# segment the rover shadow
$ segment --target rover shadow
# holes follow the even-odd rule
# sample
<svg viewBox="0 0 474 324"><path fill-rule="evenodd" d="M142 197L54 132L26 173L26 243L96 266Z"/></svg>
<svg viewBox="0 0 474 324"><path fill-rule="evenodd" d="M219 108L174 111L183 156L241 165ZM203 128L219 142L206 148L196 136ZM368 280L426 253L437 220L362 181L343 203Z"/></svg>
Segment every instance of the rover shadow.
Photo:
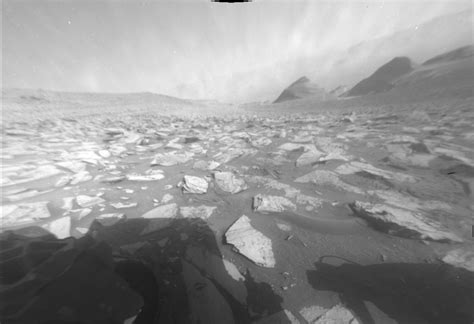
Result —
<svg viewBox="0 0 474 324"><path fill-rule="evenodd" d="M96 240L105 242L112 247L116 259L138 260L148 265L152 269L157 282L159 292L158 311L159 315L154 323L226 323L230 322L241 323L251 323L283 310L281 306L283 299L274 293L270 285L263 282L257 282L252 276L249 270L243 275L244 280L237 280L231 277L225 266L214 232L204 220L197 218L192 219L176 219L172 221L157 219L135 219L125 220L111 226L103 226L97 222L93 222L89 230Z"/></svg>
<svg viewBox="0 0 474 324"><path fill-rule="evenodd" d="M388 316L400 323L428 323L432 324L467 323L473 323L474 316L474 274L466 270L443 264L426 264L392 263L369 265L363 265L348 263L336 266L323 262L324 256L315 264L316 270L307 270L307 277L311 285L318 290L327 290L339 293L341 301L356 314L363 324L375 324L376 322L363 301L367 301L372 303Z"/></svg>
<svg viewBox="0 0 474 324"><path fill-rule="evenodd" d="M96 265L105 263L113 265L103 272L102 280L107 280L117 274L123 279L134 292L141 296L143 301L141 311L133 323L137 324L146 323L251 323L282 311L282 298L274 293L269 284L255 281L249 270L237 280L232 277L227 270L213 231L206 222L200 219L176 219L171 222L165 219L125 219L116 223L93 221L86 235L78 239L68 238L64 240L57 240L51 233L39 228L22 229L18 234L30 240L41 242L35 250L29 252L28 263L36 257L34 266L55 258L58 251L67 244L79 256L91 246L101 246L101 255L96 253L71 274L61 280L61 285L55 284L50 295L62 295L75 296L78 301L83 296L94 295L96 281L93 269L87 269L89 264ZM22 269L22 273L16 273L19 268L12 265L9 280L17 281L26 276L32 268ZM62 300L58 298L44 301L49 307L60 309ZM31 298L41 298L41 290L31 290ZM13 246L5 243L1 250L12 251ZM38 323L53 323L49 317L45 320L38 318ZM82 305L82 311L86 313L89 309ZM102 295L111 295L105 291ZM125 311L127 305L121 305ZM81 279L75 280L74 275ZM86 295L84 289L89 289Z"/></svg>

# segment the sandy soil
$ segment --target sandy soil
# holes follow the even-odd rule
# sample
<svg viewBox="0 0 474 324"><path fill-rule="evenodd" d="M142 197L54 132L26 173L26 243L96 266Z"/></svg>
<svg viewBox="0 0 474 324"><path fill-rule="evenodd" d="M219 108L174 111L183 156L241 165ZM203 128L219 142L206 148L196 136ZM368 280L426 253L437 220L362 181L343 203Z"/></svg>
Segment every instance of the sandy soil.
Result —
<svg viewBox="0 0 474 324"><path fill-rule="evenodd" d="M158 323L323 323L323 314L336 305L343 305L359 323L469 323L473 322L474 282L471 259L461 260L461 266L455 267L441 261L452 250L474 251L472 232L474 206L474 100L452 98L395 102L387 97L346 100L320 103L304 100L275 105L231 105L208 102L177 101L171 98L142 96L135 98L120 96L96 97L15 93L4 97L2 112L2 231L40 225L63 237L90 235L111 245L118 257L142 260L152 266L160 291ZM242 215L248 216L254 229L270 239L275 266L270 268L257 265L226 242L226 230ZM391 206L416 217L420 227L431 223L439 231L459 238L459 243L437 240L390 222L381 224L356 214L348 205L355 201ZM199 215L184 217L179 211L169 219L147 219L140 217L154 208L172 203L178 206L211 206L216 208L210 217ZM215 182L212 173L218 170L231 172L246 183L247 189L234 194L223 191ZM295 207L261 213L251 202L257 194L287 198ZM200 177L210 184L205 194L186 193L182 187L185 174ZM171 153L193 153L187 161L171 166L150 165L156 156ZM98 203L80 207L76 198L81 195L102 198ZM130 181L130 174L152 175L163 174L152 181ZM122 214L115 224L105 223L99 216L113 213ZM47 213L34 213L30 208L34 202L46 202ZM118 209L112 206L117 202L137 204L133 207ZM23 214L8 214L13 208L29 210ZM53 221L65 218L65 225L55 226ZM312 173L313 181L297 180ZM143 234L153 223L157 230ZM291 150L281 147L288 143L294 144ZM212 160L216 162L215 168L206 168Z"/></svg>

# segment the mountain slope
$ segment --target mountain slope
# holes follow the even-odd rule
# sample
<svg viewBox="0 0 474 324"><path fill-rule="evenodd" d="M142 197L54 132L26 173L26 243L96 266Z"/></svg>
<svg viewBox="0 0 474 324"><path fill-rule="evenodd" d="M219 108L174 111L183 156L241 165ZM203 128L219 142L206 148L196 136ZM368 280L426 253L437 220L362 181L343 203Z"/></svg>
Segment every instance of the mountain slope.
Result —
<svg viewBox="0 0 474 324"><path fill-rule="evenodd" d="M429 97L439 97L454 96L459 98L474 97L474 55L473 46L466 46L436 56L428 60L420 66L410 73L403 76L397 80L394 90L399 93L414 93Z"/></svg>
<svg viewBox="0 0 474 324"><path fill-rule="evenodd" d="M289 100L304 98L315 98L321 100L326 100L333 97L325 91L325 90L309 80L307 77L304 76L297 80L284 90L280 95L273 103L277 103Z"/></svg>
<svg viewBox="0 0 474 324"><path fill-rule="evenodd" d="M473 57L474 55L474 46L472 45L467 45L469 46L464 46L456 49L452 51L438 55L430 59L423 63L423 65L426 65L438 63L453 61L466 58Z"/></svg>
<svg viewBox="0 0 474 324"><path fill-rule="evenodd" d="M393 83L396 79L403 75L412 71L413 70L411 60L407 57L396 57L376 70L372 75L356 84L347 94L347 96L357 96L388 91L394 86Z"/></svg>

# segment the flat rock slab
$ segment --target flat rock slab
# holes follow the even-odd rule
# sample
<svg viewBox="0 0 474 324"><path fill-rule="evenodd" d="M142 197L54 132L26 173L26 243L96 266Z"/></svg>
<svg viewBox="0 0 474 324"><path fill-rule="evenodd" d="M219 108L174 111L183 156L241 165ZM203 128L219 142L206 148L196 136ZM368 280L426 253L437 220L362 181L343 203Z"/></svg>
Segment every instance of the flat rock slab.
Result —
<svg viewBox="0 0 474 324"><path fill-rule="evenodd" d="M162 170L151 170L145 174L138 174L134 173L126 175L127 180L132 181L154 181L161 180L165 178L165 175L160 171Z"/></svg>
<svg viewBox="0 0 474 324"><path fill-rule="evenodd" d="M42 219L49 218L51 215L49 210L47 206L48 202L45 201L41 202L29 203L14 205L6 205L0 206L0 215L1 223L2 227L25 224L31 223Z"/></svg>
<svg viewBox="0 0 474 324"><path fill-rule="evenodd" d="M148 219L163 218L172 218L176 217L178 211L178 207L176 203L170 203L172 204L168 204L160 206L159 206L149 211L142 215L142 218Z"/></svg>
<svg viewBox="0 0 474 324"><path fill-rule="evenodd" d="M369 164L361 162L353 162L344 164L336 168L335 171L337 173L346 175L364 171L369 173L375 175L382 177L386 179L412 183L416 182L416 180L413 176L406 174L398 172L393 172L386 170L381 169Z"/></svg>
<svg viewBox="0 0 474 324"><path fill-rule="evenodd" d="M325 154L325 153L318 150L314 144L302 144L290 143L286 143L279 146L278 149L285 151L293 151L301 149L303 150L303 153L297 158L296 162L296 166L299 167L309 165L319 161Z"/></svg>
<svg viewBox="0 0 474 324"><path fill-rule="evenodd" d="M336 188L344 191L351 192L359 194L365 193L360 189L356 187L346 183L339 178L338 174L331 171L323 170L315 170L294 180L298 183L311 183L319 185L330 185Z"/></svg>
<svg viewBox="0 0 474 324"><path fill-rule="evenodd" d="M145 235L162 229L167 227L177 215L178 211L178 207L176 203L172 203L165 205L159 206L149 211L142 216L142 218L148 219L152 220L147 225L142 231L139 235Z"/></svg>
<svg viewBox="0 0 474 324"><path fill-rule="evenodd" d="M376 228L393 235L410 238L429 240L444 242L463 242L462 238L442 228L441 224L435 222L426 217L420 212L409 210L382 204L374 204L366 202L355 201L355 202L348 204L356 215L365 219L373 224Z"/></svg>
<svg viewBox="0 0 474 324"><path fill-rule="evenodd" d="M107 214L102 214L97 217L96 220L98 222L102 225L105 226L110 226L114 225L120 221L121 220L125 218L125 214L121 213L105 213Z"/></svg>
<svg viewBox="0 0 474 324"><path fill-rule="evenodd" d="M279 196L258 195L253 198L253 210L264 213L267 212L282 212L286 210L295 210L297 209L296 205L286 198Z"/></svg>
<svg viewBox="0 0 474 324"><path fill-rule="evenodd" d="M52 221L42 226L43 228L47 230L53 234L59 239L63 239L69 237L70 237L71 223L71 217L67 216Z"/></svg>
<svg viewBox="0 0 474 324"><path fill-rule="evenodd" d="M220 166L220 163L212 160L210 161L199 160L194 163L193 168L196 169L205 170L209 170L207 171L213 170Z"/></svg>
<svg viewBox="0 0 474 324"><path fill-rule="evenodd" d="M360 323L355 317L353 313L348 309L341 305L337 305L329 309L324 308L320 306L315 305L315 306L306 307L301 310L300 314L308 323L315 324L358 324Z"/></svg>
<svg viewBox="0 0 474 324"><path fill-rule="evenodd" d="M469 271L474 272L474 251L460 248L460 249L451 250L451 251L447 253L445 257L443 257L442 261L448 264L452 265L456 267L463 268Z"/></svg>
<svg viewBox="0 0 474 324"><path fill-rule="evenodd" d="M237 251L258 265L264 267L272 268L275 267L275 260L272 248L272 241L267 237L252 227L250 223L250 220L247 216L243 215L228 229L225 235L227 243L232 244Z"/></svg>
<svg viewBox="0 0 474 324"><path fill-rule="evenodd" d="M126 204L128 203L117 202L119 203L113 203L110 205L116 209L123 209L137 207L138 203L134 202L130 203Z"/></svg>
<svg viewBox="0 0 474 324"><path fill-rule="evenodd" d="M85 208L85 207L89 207L105 202L105 200L101 198L96 196L79 195L76 197L76 201L79 206Z"/></svg>
<svg viewBox="0 0 474 324"><path fill-rule="evenodd" d="M179 210L180 214L185 218L200 218L204 220L208 219L214 212L215 211L217 207L213 206L208 206L202 205L196 207L192 206L186 207L180 207Z"/></svg>
<svg viewBox="0 0 474 324"><path fill-rule="evenodd" d="M319 161L325 154L317 149L314 145L310 145L306 147L307 149L304 153L299 156L296 161L296 167L300 167L313 164L314 163Z"/></svg>
<svg viewBox="0 0 474 324"><path fill-rule="evenodd" d="M185 163L189 161L193 158L194 154L195 153L189 152L182 152L172 151L174 152L160 153L156 155L151 163L151 166L159 165L160 166L171 166Z"/></svg>
<svg viewBox="0 0 474 324"><path fill-rule="evenodd" d="M204 194L207 192L208 186L208 182L204 179L199 177L186 175L185 174L184 179L183 191L186 193Z"/></svg>
<svg viewBox="0 0 474 324"><path fill-rule="evenodd" d="M238 178L231 172L215 172L214 175L215 180L218 187L222 190L229 193L234 194L238 193L247 189L248 187L243 179Z"/></svg>

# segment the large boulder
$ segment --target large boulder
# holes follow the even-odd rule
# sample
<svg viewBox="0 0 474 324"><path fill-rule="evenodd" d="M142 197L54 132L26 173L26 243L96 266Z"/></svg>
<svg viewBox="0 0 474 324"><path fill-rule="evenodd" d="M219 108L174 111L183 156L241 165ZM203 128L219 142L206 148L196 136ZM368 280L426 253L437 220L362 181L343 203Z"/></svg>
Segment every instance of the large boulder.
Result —
<svg viewBox="0 0 474 324"><path fill-rule="evenodd" d="M429 240L444 242L463 242L462 238L450 232L442 227L442 225L430 219L421 212L391 206L383 204L375 204L367 202L356 201L348 205L357 216L365 219L375 227L382 231L393 235L410 238Z"/></svg>
<svg viewBox="0 0 474 324"><path fill-rule="evenodd" d="M228 229L225 235L226 239L226 242L233 245L237 251L255 263L260 266L271 268L275 267L275 261L272 248L272 243L270 239L252 227L250 223L250 220L247 216L243 215Z"/></svg>

